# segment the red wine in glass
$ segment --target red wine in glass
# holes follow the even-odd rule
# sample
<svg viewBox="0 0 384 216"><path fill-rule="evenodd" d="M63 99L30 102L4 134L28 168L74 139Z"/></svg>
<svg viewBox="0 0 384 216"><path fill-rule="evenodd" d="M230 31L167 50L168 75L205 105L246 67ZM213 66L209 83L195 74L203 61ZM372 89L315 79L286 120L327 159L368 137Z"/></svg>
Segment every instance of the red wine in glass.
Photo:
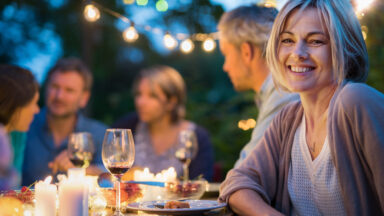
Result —
<svg viewBox="0 0 384 216"><path fill-rule="evenodd" d="M107 129L104 138L102 150L102 157L104 166L108 169L110 173L116 177L116 204L115 209L114 216L121 216L120 207L120 186L121 178L125 172L129 170L133 164L135 156L134 142L132 133L130 129Z"/></svg>
<svg viewBox="0 0 384 216"><path fill-rule="evenodd" d="M108 166L107 168L110 172L111 174L116 175L121 175L128 171L129 169L129 167L127 166Z"/></svg>

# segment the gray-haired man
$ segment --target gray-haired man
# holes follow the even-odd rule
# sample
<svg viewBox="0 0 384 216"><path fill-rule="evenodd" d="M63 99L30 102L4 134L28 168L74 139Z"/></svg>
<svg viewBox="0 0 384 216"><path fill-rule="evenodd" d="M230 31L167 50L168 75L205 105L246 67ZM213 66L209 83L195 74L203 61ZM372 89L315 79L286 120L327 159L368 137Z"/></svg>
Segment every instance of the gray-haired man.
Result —
<svg viewBox="0 0 384 216"><path fill-rule="evenodd" d="M243 147L238 160L235 165L237 168L259 141L275 115L288 103L293 100L299 99L298 95L284 93L283 91L278 92L275 88L265 58L265 49L274 20L278 12L276 9L253 5L251 6L242 6L226 13L221 18L218 27L220 38L220 49L225 58L223 69L228 74L235 89L239 91L253 90L256 94L255 99L256 104L259 109L257 124L253 131L251 140Z"/></svg>

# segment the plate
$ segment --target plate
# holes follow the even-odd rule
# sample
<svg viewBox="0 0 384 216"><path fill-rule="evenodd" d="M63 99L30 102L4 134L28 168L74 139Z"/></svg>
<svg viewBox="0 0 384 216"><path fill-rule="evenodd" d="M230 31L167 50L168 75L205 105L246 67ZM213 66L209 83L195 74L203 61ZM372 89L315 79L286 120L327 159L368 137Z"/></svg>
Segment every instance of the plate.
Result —
<svg viewBox="0 0 384 216"><path fill-rule="evenodd" d="M161 206L165 205L166 201L151 201L131 203L126 206L127 210L141 211L149 213L161 214L172 215L180 215L197 214L201 214L208 211L225 207L227 203L218 203L217 201L211 200L186 200L182 202L187 202L190 204L190 208L174 209L163 209L155 206Z"/></svg>

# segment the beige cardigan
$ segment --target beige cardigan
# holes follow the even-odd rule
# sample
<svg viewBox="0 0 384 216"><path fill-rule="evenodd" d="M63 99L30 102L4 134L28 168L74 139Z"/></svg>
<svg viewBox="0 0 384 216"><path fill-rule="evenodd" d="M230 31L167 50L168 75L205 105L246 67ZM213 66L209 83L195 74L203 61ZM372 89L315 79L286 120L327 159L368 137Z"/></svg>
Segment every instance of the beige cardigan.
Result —
<svg viewBox="0 0 384 216"><path fill-rule="evenodd" d="M329 106L327 127L332 157L338 174L341 187L344 205L348 215L384 215L384 95L372 88L364 84L350 83L339 87L332 99ZM302 120L303 108L300 102L295 102L286 106L275 118L261 141L239 168L231 170L221 186L219 201L227 202L230 195L237 190L246 188L257 191L265 201L278 210L287 215L291 212L291 204L287 186L292 144L296 130Z"/></svg>

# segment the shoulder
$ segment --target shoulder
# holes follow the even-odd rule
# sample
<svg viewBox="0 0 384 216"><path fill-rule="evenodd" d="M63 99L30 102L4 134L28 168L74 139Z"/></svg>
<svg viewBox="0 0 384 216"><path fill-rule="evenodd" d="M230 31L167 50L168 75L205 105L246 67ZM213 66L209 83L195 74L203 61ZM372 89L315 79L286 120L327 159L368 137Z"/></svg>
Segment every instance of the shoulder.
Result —
<svg viewBox="0 0 384 216"><path fill-rule="evenodd" d="M136 112L133 112L129 113L120 118L112 124L112 127L115 128L127 128L134 129L138 123L139 122L139 118Z"/></svg>
<svg viewBox="0 0 384 216"><path fill-rule="evenodd" d="M83 116L84 126L85 126L87 130L91 130L96 132L99 131L103 131L103 133L108 128L107 125L97 120L93 119Z"/></svg>
<svg viewBox="0 0 384 216"><path fill-rule="evenodd" d="M352 111L358 109L365 109L371 107L381 107L384 105L383 100L384 102L384 95L380 92L373 88L365 84L361 83L348 83L343 87L339 91L334 99L334 104L338 109L342 109L346 111Z"/></svg>
<svg viewBox="0 0 384 216"><path fill-rule="evenodd" d="M209 132L205 128L201 126L196 124L196 129L195 127L196 134L197 136L209 138L210 136Z"/></svg>
<svg viewBox="0 0 384 216"><path fill-rule="evenodd" d="M300 100L296 100L289 103L285 106L282 109L278 114L277 117L278 118L282 119L287 120L291 118L294 118L298 112L302 109L301 101Z"/></svg>
<svg viewBox="0 0 384 216"><path fill-rule="evenodd" d="M199 125L194 122L185 120L185 123L192 125L193 129L194 130L198 140L200 146L201 145L207 145L211 143L210 139L210 135L208 131L204 127Z"/></svg>
<svg viewBox="0 0 384 216"><path fill-rule="evenodd" d="M43 129L45 125L46 127L46 109L44 108L42 108L40 112L34 116L34 118L31 124L27 133L28 134L27 136L29 137L33 135L33 134L37 134L41 133L42 127Z"/></svg>

